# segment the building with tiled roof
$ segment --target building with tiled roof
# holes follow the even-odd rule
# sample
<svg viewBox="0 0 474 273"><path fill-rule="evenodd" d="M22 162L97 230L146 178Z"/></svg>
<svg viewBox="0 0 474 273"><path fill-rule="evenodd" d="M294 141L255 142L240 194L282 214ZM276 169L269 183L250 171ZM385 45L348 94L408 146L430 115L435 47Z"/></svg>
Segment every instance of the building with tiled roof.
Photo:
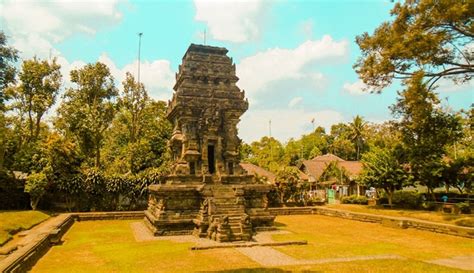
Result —
<svg viewBox="0 0 474 273"><path fill-rule="evenodd" d="M358 161L346 161L335 155L331 154L327 154L318 156L310 160L304 160L300 165L299 169L308 176L308 181L313 183L316 187L320 188L331 187L335 185L344 189L345 195L356 194L360 194L362 191L362 187L358 185L355 181L362 171L363 167L362 163ZM341 177L327 177L328 168L331 164L341 170L342 170L345 175L346 180Z"/></svg>

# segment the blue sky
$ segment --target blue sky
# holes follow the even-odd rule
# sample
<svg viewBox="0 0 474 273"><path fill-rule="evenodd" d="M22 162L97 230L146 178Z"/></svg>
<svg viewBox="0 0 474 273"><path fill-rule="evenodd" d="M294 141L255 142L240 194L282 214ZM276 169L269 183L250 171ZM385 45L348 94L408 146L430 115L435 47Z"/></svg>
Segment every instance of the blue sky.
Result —
<svg viewBox="0 0 474 273"><path fill-rule="evenodd" d="M42 58L56 57L61 65L66 87L71 85L68 76L69 71L90 62L102 61L108 65L118 84L122 81L126 71L137 72L138 32L143 32L141 51L141 77L153 98L166 100L171 97L175 73L183 55L190 43L202 44L205 29L207 44L226 47L237 66L238 86L245 90L250 103L250 110L243 116L239 127L241 138L248 143L268 134L269 120L272 120L272 135L282 141L312 131L311 119L315 118L315 124L329 129L331 124L350 121L357 114L372 122L380 122L392 118L387 107L395 102L400 85L396 83L381 94L369 94L361 92L362 84L351 67L361 53L354 41L356 36L366 32L370 33L384 21L390 20L389 12L394 4L387 1L261 1L131 1L109 0L95 2L87 0L63 1L4 0L0 3L1 27L8 35L11 43L22 52L21 57L25 59L36 55ZM473 82L458 87L446 81L439 89L440 98L448 97L449 106L456 110L469 107L473 100Z"/></svg>

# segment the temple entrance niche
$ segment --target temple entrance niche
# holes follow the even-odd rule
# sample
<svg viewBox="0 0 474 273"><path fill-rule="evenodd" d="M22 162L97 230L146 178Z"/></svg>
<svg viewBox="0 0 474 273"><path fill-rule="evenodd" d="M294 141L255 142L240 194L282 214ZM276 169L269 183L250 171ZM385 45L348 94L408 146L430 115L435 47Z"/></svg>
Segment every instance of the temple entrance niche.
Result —
<svg viewBox="0 0 474 273"><path fill-rule="evenodd" d="M208 164L208 170L210 174L214 174L215 172L216 167L215 164L215 153L214 146L215 145L211 144L207 146L207 150Z"/></svg>
<svg viewBox="0 0 474 273"><path fill-rule="evenodd" d="M248 102L243 91L236 85L238 78L235 72L235 65L227 55L228 50L224 48L191 44L184 55L176 77L173 97L169 102L166 116L173 124L173 130L169 145L173 161L169 174L161 177L159 184L149 186L149 205L145 213L145 223L156 236L165 235L192 234L218 241L232 241L251 240L253 234L259 230L270 229L273 225L274 218L268 211L267 193L271 190L269 185L256 183L255 177L246 173L240 165L239 150L241 142L237 135L237 125L242 115L248 108Z"/></svg>

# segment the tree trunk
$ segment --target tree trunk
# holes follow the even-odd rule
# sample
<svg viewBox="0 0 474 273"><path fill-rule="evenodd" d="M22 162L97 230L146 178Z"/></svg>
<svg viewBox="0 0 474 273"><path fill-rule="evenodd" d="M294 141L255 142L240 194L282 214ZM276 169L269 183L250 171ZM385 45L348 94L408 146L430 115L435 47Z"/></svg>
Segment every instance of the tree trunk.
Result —
<svg viewBox="0 0 474 273"><path fill-rule="evenodd" d="M393 191L389 190L386 189L386 194L387 192L389 206L392 207L393 203L392 201L393 197Z"/></svg>
<svg viewBox="0 0 474 273"><path fill-rule="evenodd" d="M96 154L95 163L95 167L99 168L100 166L100 146L98 143L96 146Z"/></svg>
<svg viewBox="0 0 474 273"><path fill-rule="evenodd" d="M27 142L29 143L33 138L33 118L31 112L32 111L28 111L29 127L29 133L30 131L29 137Z"/></svg>
<svg viewBox="0 0 474 273"><path fill-rule="evenodd" d="M37 208L37 206L39 202L40 198L34 197L30 197L30 205L32 209L32 210L36 210Z"/></svg>
<svg viewBox="0 0 474 273"><path fill-rule="evenodd" d="M430 195L432 201L436 201L436 199L433 189L431 187L427 186L429 195Z"/></svg>
<svg viewBox="0 0 474 273"><path fill-rule="evenodd" d="M37 139L39 135L40 131L40 125L41 119L43 114L41 113L37 113L36 121L35 126L35 130L34 139Z"/></svg>

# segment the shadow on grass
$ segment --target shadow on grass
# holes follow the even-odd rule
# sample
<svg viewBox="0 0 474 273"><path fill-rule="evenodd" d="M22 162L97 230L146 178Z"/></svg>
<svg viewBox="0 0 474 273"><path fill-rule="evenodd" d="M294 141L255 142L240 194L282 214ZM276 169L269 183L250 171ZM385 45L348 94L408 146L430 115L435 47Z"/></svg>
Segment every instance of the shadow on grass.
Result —
<svg viewBox="0 0 474 273"><path fill-rule="evenodd" d="M223 273L291 273L292 271L276 268L241 268L239 269L222 270L214 271L197 271L200 273L214 273L218 272ZM302 273L319 273L320 271L303 270Z"/></svg>

